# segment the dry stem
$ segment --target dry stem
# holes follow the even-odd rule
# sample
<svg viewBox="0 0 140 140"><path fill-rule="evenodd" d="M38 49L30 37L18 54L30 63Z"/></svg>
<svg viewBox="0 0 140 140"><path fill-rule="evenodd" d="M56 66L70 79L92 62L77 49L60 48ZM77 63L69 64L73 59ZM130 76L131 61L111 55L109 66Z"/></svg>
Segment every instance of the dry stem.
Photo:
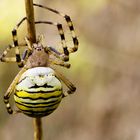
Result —
<svg viewBox="0 0 140 140"><path fill-rule="evenodd" d="M34 15L33 0L25 0L26 15L27 19L27 29L29 40L32 42L30 43L35 43L36 41L36 33L35 29L34 16Z"/></svg>
<svg viewBox="0 0 140 140"><path fill-rule="evenodd" d="M28 37L30 41L31 44L36 42L36 33L35 29L34 16L33 0L25 0L26 15L27 19L27 27ZM34 140L41 140L42 136L42 129L41 118L35 118L33 119L34 123Z"/></svg>
<svg viewBox="0 0 140 140"><path fill-rule="evenodd" d="M33 123L34 121L34 140L41 140L42 138L42 129L41 118L34 118Z"/></svg>

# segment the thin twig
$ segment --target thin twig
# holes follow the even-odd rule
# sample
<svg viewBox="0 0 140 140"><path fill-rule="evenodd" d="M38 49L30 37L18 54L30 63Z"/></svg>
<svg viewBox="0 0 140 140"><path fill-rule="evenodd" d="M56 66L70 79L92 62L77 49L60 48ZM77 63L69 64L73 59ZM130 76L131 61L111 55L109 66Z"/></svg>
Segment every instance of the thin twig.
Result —
<svg viewBox="0 0 140 140"><path fill-rule="evenodd" d="M34 15L33 0L25 0L26 15L27 19L27 27L28 37L30 41L31 44L36 42L36 33L35 28ZM42 136L42 129L41 118L35 118L33 119L34 125L34 140L41 140Z"/></svg>

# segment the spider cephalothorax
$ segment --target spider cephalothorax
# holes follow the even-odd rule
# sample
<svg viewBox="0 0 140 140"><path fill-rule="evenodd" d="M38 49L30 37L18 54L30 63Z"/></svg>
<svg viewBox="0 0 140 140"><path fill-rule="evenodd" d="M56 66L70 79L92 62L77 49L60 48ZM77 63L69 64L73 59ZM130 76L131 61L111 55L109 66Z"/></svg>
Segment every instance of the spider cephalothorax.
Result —
<svg viewBox="0 0 140 140"><path fill-rule="evenodd" d="M54 22L46 21L36 21L35 24L48 24L56 26L60 35L63 52L61 52L53 47L43 46L41 42L42 40L42 36L39 36L36 43L30 44L30 40L25 36L25 43L23 44L18 43L17 34L17 29L27 18L25 17L20 21L12 31L13 39L13 45L9 45L3 53L0 58L1 62L17 62L18 66L22 68L17 75L11 84L4 96L4 101L6 105L8 113L13 114L13 112L22 112L27 115L33 117L42 117L48 115L55 110L58 106L63 97L64 97L68 94L72 94L76 89L74 85L66 78L57 71L52 65L57 65L62 66L68 68L71 66L67 61L69 60L69 54L77 51L78 47L78 40L75 34L73 25L71 20L69 16L59 12L55 10L39 4L34 4L34 6L40 7L48 10L62 16L66 21L68 25L69 29L71 33L74 46L69 48L66 44L64 32L62 26L62 24ZM17 111L13 111L10 105L9 101L10 95L14 92L14 98L17 106L19 110ZM15 48L15 57L7 57L7 53L9 52L11 48ZM61 81L69 88L66 92L63 91ZM20 46L25 46L26 48L21 57L20 52Z"/></svg>
<svg viewBox="0 0 140 140"><path fill-rule="evenodd" d="M49 61L48 62L49 58L49 53L47 49L45 49L41 43L34 43L32 46L32 50L30 51L29 56L27 60L26 65L29 67L45 67L46 66L47 68Z"/></svg>

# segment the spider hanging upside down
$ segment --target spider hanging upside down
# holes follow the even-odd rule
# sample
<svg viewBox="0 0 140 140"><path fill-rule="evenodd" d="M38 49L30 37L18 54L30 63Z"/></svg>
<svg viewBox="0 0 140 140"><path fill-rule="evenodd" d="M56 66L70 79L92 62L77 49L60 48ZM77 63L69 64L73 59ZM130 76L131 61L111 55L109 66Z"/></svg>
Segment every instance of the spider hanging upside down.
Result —
<svg viewBox="0 0 140 140"><path fill-rule="evenodd" d="M68 68L70 67L70 63L65 62L69 60L69 53L72 53L78 50L78 40L75 34L73 25L71 20L69 16L59 12L55 10L39 4L33 4L35 6L43 8L60 15L66 20L72 36L74 46L70 48L67 48L65 40L64 32L61 24L53 22L47 21L36 21L35 24L48 24L56 26L58 30L61 40L63 50L63 54L56 49L52 47L46 46L41 45L42 37L43 36L39 36L36 42L31 45L29 39L25 36L25 44L24 44L28 48L23 51L22 57L20 54L20 48L23 44L18 44L17 33L17 29L27 18L25 17L20 21L12 31L13 39L13 45L9 45L3 53L0 58L1 62L17 62L18 66L22 68L17 75L11 84L4 96L4 100L8 113L11 114L18 112L22 112L27 115L31 117L41 117L46 116L53 112L57 108L63 97L64 97L68 94L71 94L75 92L76 88L72 83L57 71L53 67L53 65L59 65ZM16 105L19 110L13 111L10 105L9 101L10 95L14 92L14 98ZM6 57L7 53L13 48L15 49L15 57ZM63 92L62 87L61 81L63 81L68 88L67 92ZM49 56L55 56L52 58Z"/></svg>

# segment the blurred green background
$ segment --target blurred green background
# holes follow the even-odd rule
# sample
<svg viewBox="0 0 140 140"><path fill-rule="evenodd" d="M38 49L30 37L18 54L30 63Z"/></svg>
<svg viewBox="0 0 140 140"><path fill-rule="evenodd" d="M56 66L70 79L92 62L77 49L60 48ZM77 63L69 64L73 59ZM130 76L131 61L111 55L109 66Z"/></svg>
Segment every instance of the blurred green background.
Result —
<svg viewBox="0 0 140 140"><path fill-rule="evenodd" d="M114 140L139 140L140 138L140 89L140 35L140 1L136 0L77 0L73 1L69 0L34 0L34 2L46 5L67 14L71 16L80 42L79 49L76 53L70 55L70 61L72 65L71 69L61 69L62 73L76 85L77 89L76 93L64 99L57 110L52 114L47 117L43 118L43 133L44 140ZM12 64L0 63L0 140L33 140L33 130L32 119L22 114L10 116L7 112L3 102L3 96L19 69L16 64ZM11 31L16 24L25 14L24 0L15 0L11 2L10 0L1 0L0 5L0 52L2 53L6 45L12 43ZM44 34L45 36L44 43L54 46L61 46L56 27L41 25L37 25L36 28L37 34ZM49 20L62 23L63 23L67 34L67 42L71 47L71 39L65 23L62 18L48 11L35 8L35 19ZM19 30L18 34L19 40L23 41L26 31L26 23Z"/></svg>

